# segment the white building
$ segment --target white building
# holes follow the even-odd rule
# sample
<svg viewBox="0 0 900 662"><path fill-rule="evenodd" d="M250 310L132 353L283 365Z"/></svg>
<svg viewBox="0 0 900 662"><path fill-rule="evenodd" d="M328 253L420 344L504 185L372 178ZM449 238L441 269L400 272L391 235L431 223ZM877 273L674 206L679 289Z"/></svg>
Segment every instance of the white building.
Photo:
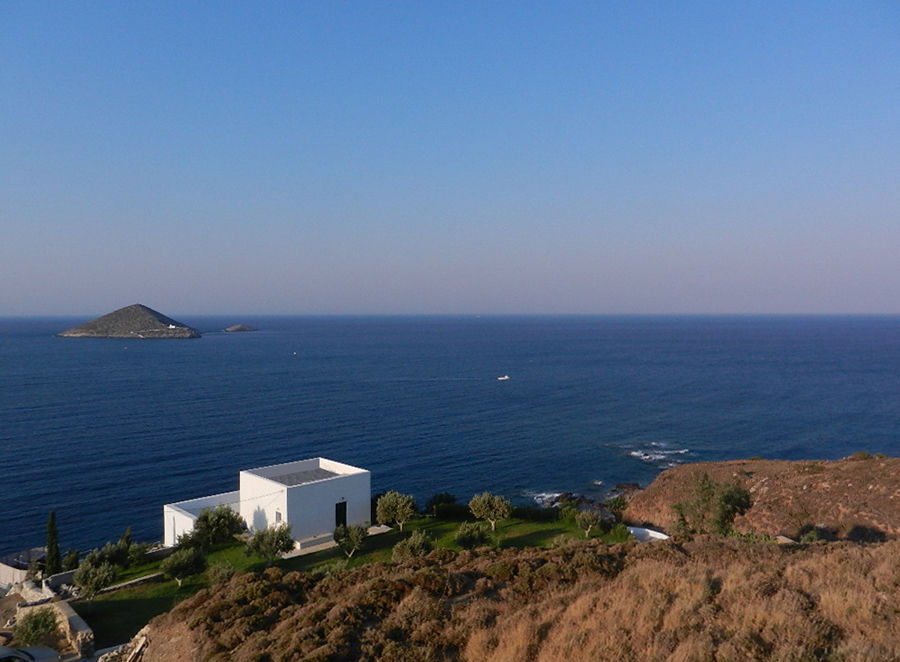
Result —
<svg viewBox="0 0 900 662"><path fill-rule="evenodd" d="M164 546L175 546L178 536L192 530L198 516L203 509L226 505L241 515L250 530L256 531L284 522L290 523L293 537L301 546L321 541L324 537L330 537L337 525L367 524L370 519L371 484L369 471L323 458L314 458L241 471L239 475L239 490L170 504L163 506L164 530Z"/></svg>

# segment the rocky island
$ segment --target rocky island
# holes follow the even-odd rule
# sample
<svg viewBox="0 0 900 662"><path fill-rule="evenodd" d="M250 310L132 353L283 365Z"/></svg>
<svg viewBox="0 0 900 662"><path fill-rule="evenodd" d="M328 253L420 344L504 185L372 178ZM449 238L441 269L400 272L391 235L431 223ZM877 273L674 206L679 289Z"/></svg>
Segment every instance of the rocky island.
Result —
<svg viewBox="0 0 900 662"><path fill-rule="evenodd" d="M238 324L227 327L223 330L228 333L249 332L256 331L256 329L250 326L242 324Z"/></svg>
<svg viewBox="0 0 900 662"><path fill-rule="evenodd" d="M97 318L91 321L58 334L59 337L120 338L147 339L189 339L201 337L199 331L141 304L133 304Z"/></svg>

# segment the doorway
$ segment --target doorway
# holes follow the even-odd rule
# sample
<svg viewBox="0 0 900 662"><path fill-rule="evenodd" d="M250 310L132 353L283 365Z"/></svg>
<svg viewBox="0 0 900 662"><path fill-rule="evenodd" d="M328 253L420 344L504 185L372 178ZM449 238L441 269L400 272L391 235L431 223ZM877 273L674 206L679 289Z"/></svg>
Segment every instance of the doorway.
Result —
<svg viewBox="0 0 900 662"><path fill-rule="evenodd" d="M342 526L346 527L347 523L347 505L346 501L342 501L335 504L335 527Z"/></svg>

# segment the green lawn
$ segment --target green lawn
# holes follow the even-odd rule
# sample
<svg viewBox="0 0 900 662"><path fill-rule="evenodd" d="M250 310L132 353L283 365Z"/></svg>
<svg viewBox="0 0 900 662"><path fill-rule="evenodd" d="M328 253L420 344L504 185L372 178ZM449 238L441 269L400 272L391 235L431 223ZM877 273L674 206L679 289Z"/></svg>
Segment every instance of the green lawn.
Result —
<svg viewBox="0 0 900 662"><path fill-rule="evenodd" d="M208 585L206 574L187 578L180 589L174 580L159 578L138 585L97 596L92 602L79 601L73 605L93 629L97 649L125 642L133 636L153 617L168 611L180 602ZM287 571L313 571L344 559L350 568L373 562L390 562L393 545L414 530L424 530L438 547L460 550L453 537L461 522L428 518L421 518L407 523L402 534L395 529L387 533L367 538L362 548L349 561L339 549L334 548L277 562L277 566ZM494 537L500 548L516 548L548 546L560 535L583 540L584 534L570 521L539 522L521 519L499 521ZM265 568L265 563L256 557L248 557L242 544L236 542L217 547L207 556L208 566L225 563L239 571L256 571ZM119 575L117 582L159 572L159 561L130 568ZM622 542L627 536L615 532L598 537L609 542Z"/></svg>

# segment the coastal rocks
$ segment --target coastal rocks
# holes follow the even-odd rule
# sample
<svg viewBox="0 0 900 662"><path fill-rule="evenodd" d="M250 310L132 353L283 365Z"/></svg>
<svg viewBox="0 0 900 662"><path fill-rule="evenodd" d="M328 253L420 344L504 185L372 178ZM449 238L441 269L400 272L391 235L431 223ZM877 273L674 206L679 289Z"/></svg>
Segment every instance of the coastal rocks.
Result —
<svg viewBox="0 0 900 662"><path fill-rule="evenodd" d="M200 334L197 330L141 304L133 304L58 334L59 337L76 338L116 338L139 339L188 339L199 338Z"/></svg>

